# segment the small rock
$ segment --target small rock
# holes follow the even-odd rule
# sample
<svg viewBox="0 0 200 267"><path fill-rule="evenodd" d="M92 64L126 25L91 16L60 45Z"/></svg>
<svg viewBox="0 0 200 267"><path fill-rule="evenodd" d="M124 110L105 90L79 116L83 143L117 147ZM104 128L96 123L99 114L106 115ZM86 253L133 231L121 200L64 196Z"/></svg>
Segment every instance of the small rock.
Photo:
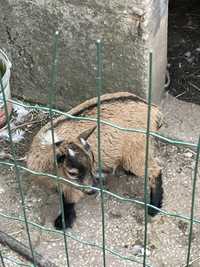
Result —
<svg viewBox="0 0 200 267"><path fill-rule="evenodd" d="M183 169L181 167L177 169L177 173L181 173Z"/></svg>
<svg viewBox="0 0 200 267"><path fill-rule="evenodd" d="M185 53L184 56L188 58L191 57L191 52L189 51Z"/></svg>
<svg viewBox="0 0 200 267"><path fill-rule="evenodd" d="M5 193L5 190L2 188L0 188L0 194Z"/></svg>
<svg viewBox="0 0 200 267"><path fill-rule="evenodd" d="M187 151L189 152L184 153L185 157L190 158L192 158L193 154L194 153Z"/></svg>
<svg viewBox="0 0 200 267"><path fill-rule="evenodd" d="M185 234L188 228L188 223L184 222L180 220L178 222L178 228L183 232L181 233Z"/></svg>
<svg viewBox="0 0 200 267"><path fill-rule="evenodd" d="M194 56L192 57L186 58L187 62L190 63L190 64L194 62L195 58Z"/></svg>
<svg viewBox="0 0 200 267"><path fill-rule="evenodd" d="M193 57L190 51L189 51L184 54L185 58L186 59L188 63L192 63L195 59L194 55Z"/></svg>
<svg viewBox="0 0 200 267"><path fill-rule="evenodd" d="M144 256L144 247L140 245L135 245L133 246L133 250L132 250L134 255L137 256ZM146 249L146 256L149 257L151 253L150 254L150 250Z"/></svg>

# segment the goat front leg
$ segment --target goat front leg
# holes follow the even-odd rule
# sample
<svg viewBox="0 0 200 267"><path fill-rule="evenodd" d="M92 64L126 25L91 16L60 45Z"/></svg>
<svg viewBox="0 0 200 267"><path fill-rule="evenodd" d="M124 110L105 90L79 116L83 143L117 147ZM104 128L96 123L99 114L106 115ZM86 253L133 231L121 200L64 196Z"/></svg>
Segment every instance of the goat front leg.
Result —
<svg viewBox="0 0 200 267"><path fill-rule="evenodd" d="M63 225L62 216L62 211L56 219L54 223L55 228L58 230L64 230L68 228L72 228L74 222L76 218L75 205L75 203L71 203L66 200L63 192L62 195L62 200L64 215L63 213L64 219L64 223Z"/></svg>
<svg viewBox="0 0 200 267"><path fill-rule="evenodd" d="M151 171L150 174L149 182L150 192L150 205L154 206L158 208L160 208L162 207L163 195L162 178L162 173L160 169L159 171L155 173L155 171L153 176L151 176ZM158 213L160 212L152 207L148 207L148 214L153 217L154 216Z"/></svg>
<svg viewBox="0 0 200 267"><path fill-rule="evenodd" d="M58 217L56 219L54 224L55 228L60 230L63 229L63 230L67 229L68 228L72 228L73 225L75 221L76 217L75 204L80 201L80 200L84 195L84 193L82 191L75 188L69 185L63 185L62 188L63 191L62 196L62 200L64 212L64 217L65 225L62 224L62 214L60 213Z"/></svg>

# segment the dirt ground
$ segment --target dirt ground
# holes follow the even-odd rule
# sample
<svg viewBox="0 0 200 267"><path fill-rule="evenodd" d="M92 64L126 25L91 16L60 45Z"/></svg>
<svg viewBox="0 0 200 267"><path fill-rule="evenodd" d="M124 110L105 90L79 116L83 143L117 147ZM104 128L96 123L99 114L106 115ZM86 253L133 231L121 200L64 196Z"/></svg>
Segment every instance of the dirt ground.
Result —
<svg viewBox="0 0 200 267"><path fill-rule="evenodd" d="M165 135L194 143L197 143L200 130L200 92L189 83L198 86L200 73L197 66L199 59L200 52L195 49L199 47L198 33L195 29L196 37L191 34L200 21L197 9L189 15L190 9L187 9L184 23L177 19L183 10L175 9L179 13L174 16L174 6L170 15L169 35L171 34L169 41L169 57L171 80L169 91L163 100L161 107L165 118L161 133ZM156 140L156 155L163 169L163 183L164 191L163 210L175 214L190 216L192 185L196 152L187 147L176 147ZM112 196L105 196L105 217L106 247L120 254L142 262L141 253L135 248L142 247L144 236L144 211L140 205L122 202ZM152 219L148 218L148 254L147 263L153 267L186 267L186 262L188 243L189 221L160 214ZM102 267L102 252L97 247L79 243L77 239L101 246L102 242L101 208L99 196L89 196L76 206L77 220L73 228L67 231L68 237L68 247L70 266L77 267ZM59 206L58 196L42 189L32 183L33 178L26 171L20 171L23 190L25 197L25 203L28 219L34 222L53 230L52 224ZM30 226L31 236L34 249L59 267L67 266L66 261L63 238L60 234L48 232ZM11 216L22 217L22 212L19 191L13 168L0 165L0 214L6 214ZM121 177L109 177L107 185L108 190L117 193L121 196L136 198L142 201L143 195L143 181L136 177L122 175ZM27 244L27 237L24 225L19 222L0 217L0 229ZM200 224L195 224L193 230L191 256L191 262L190 266L195 267L200 266ZM23 158L29 147L32 137L40 126L45 122L46 116L44 121L28 129L25 136L25 141L21 141L16 147L17 158ZM140 264L125 260L106 252L106 266L125 267L143 266ZM4 262L6 267L18 266L10 261L14 259L27 264L30 264L6 247L0 247L4 256L10 258ZM200 201L199 174L198 176L195 203L195 218L200 220ZM7 142L0 145L1 151L10 144ZM35 114L35 119L41 119L41 114ZM175 27L175 20L180 27ZM184 55L190 50L191 55ZM183 103L180 99L188 101ZM189 19L193 20L191 25Z"/></svg>
<svg viewBox="0 0 200 267"><path fill-rule="evenodd" d="M192 180L196 153L188 148L178 147L162 143L156 140L156 155L163 169L163 181L164 193L163 210L181 215L190 216ZM135 204L122 202L111 196L105 196L105 217L106 247L126 256L142 262L141 254L137 250L137 245L142 247L144 235L144 216L142 207ZM189 222L181 219L160 215L148 220L148 257L147 262L154 267L174 266L183 267L186 261L188 242ZM102 254L100 249L79 243L73 238L99 245L102 244L101 209L100 204L100 198L96 196L89 196L76 206L77 214L77 220L73 228L66 232L73 237L68 238L68 248L71 267L102 267ZM200 106L180 101L168 94L162 104L162 109L166 116L161 132L168 136L176 137L193 142L197 141L199 129L196 118L191 118L194 111L198 119L200 115ZM53 230L52 224L59 209L58 194L50 194L32 183L32 177L26 171L21 171L21 180L24 194L27 213L29 220ZM35 250L59 266L67 266L64 248L63 237L56 233L49 233L30 226L31 237ZM14 169L1 166L0 191L0 212L8 215L22 217L22 212L19 200L20 196L14 173ZM118 193L120 196L131 197L142 200L143 196L143 181L136 177L122 175L121 177L109 177L107 188L112 192ZM0 220L0 229L27 244L27 235L23 224L4 218ZM199 258L200 243L199 239L200 229L199 225L195 223L193 234L191 261ZM140 264L121 260L107 252L106 257L107 266L141 266ZM200 189L197 185L195 208L195 218L199 220L200 206ZM25 261L8 249L3 247L3 254L13 259L24 262ZM23 156L22 150L17 149L17 158ZM15 266L12 262L6 261L6 266ZM199 266L199 260L190 266ZM188 111L187 119L183 114ZM190 125L189 129L182 124ZM29 132L29 143L32 136ZM27 142L24 152L28 149ZM177 117L173 118L176 112Z"/></svg>

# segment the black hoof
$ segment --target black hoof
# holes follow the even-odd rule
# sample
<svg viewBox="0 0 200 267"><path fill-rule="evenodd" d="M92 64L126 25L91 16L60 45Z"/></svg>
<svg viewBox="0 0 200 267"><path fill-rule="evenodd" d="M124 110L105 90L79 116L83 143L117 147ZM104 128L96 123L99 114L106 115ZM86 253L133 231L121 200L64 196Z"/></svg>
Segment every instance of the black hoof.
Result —
<svg viewBox="0 0 200 267"><path fill-rule="evenodd" d="M156 207L157 208L162 208L163 193L162 180L162 174L161 171L159 175L156 179L156 184L155 188L151 188L150 195L150 205L152 205ZM151 207L148 207L148 214L153 217L154 216L159 213L159 211Z"/></svg>
<svg viewBox="0 0 200 267"><path fill-rule="evenodd" d="M54 223L55 228L58 230L64 230L68 228L72 228L74 222L76 218L76 213L74 207L74 203L67 203L69 204L65 204L64 209L64 224L63 226L62 219L62 214L59 215L56 219Z"/></svg>

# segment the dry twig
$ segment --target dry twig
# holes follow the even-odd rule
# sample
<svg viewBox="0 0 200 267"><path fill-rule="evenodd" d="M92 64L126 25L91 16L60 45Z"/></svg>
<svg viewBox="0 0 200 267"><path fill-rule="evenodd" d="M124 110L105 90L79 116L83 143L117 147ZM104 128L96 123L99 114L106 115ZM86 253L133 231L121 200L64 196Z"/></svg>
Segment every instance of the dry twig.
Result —
<svg viewBox="0 0 200 267"><path fill-rule="evenodd" d="M33 262L33 258L29 247L28 247L11 236L1 231L0 232L0 243L5 246L7 246L14 251L18 253L22 256L27 260L31 262ZM35 252L34 251L34 256L35 264L39 267L58 267L53 263L48 260L41 255Z"/></svg>
<svg viewBox="0 0 200 267"><path fill-rule="evenodd" d="M5 153L3 150L1 153L0 151L0 160L12 160L13 161L14 160L13 156L9 153ZM26 161L26 157L22 157L20 158L15 159L18 161Z"/></svg>
<svg viewBox="0 0 200 267"><path fill-rule="evenodd" d="M188 82L191 86L200 92L200 88L191 82Z"/></svg>

